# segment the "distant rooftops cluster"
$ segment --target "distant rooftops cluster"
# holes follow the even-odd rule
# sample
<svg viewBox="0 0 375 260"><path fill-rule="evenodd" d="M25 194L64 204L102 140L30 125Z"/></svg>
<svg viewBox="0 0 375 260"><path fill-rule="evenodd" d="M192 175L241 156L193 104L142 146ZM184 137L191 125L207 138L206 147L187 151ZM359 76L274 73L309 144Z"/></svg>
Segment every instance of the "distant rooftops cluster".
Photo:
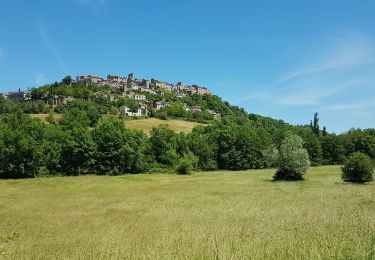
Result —
<svg viewBox="0 0 375 260"><path fill-rule="evenodd" d="M108 75L106 79L98 76L89 75L81 76L77 76L76 79L77 82L83 82L88 85L90 84L107 85L115 88L119 88L125 90L136 90L148 92L153 92L156 90L166 90L175 92L182 96L187 95L199 94L202 95L207 94L211 94L207 88L196 85L186 85L182 82L178 82L177 84L173 84L162 81L155 79L148 80L146 79L140 79L134 78L134 74L130 73L127 77L123 76L113 75Z"/></svg>

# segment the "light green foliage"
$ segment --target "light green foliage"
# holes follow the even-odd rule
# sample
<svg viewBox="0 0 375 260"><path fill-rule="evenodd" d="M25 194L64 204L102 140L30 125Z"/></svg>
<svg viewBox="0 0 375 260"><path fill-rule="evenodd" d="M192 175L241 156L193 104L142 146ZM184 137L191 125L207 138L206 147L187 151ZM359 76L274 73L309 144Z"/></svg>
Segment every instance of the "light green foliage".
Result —
<svg viewBox="0 0 375 260"><path fill-rule="evenodd" d="M197 168L198 159L193 153L189 152L187 152L181 157L179 161L176 169L177 173L183 175L190 174L191 172L192 171Z"/></svg>
<svg viewBox="0 0 375 260"><path fill-rule="evenodd" d="M365 154L360 152L357 152L350 155L344 164L342 168L342 179L346 182L362 183L369 182L373 181L373 170L374 166L373 162L369 156Z"/></svg>
<svg viewBox="0 0 375 260"><path fill-rule="evenodd" d="M303 147L303 143L302 138L297 135L289 134L284 140L281 145L280 148L278 166L278 170L274 177L275 180L302 180L307 170L310 165L310 163L307 151Z"/></svg>
<svg viewBox="0 0 375 260"><path fill-rule="evenodd" d="M268 167L275 167L278 165L279 157L279 153L278 149L274 146L269 146L262 152L265 159L266 165Z"/></svg>

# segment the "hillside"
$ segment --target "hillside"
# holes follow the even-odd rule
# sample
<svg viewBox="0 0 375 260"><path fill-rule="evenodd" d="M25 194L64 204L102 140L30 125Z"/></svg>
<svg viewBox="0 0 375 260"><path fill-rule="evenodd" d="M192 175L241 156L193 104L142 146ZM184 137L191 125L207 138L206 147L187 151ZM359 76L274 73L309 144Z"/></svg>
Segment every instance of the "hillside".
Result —
<svg viewBox="0 0 375 260"><path fill-rule="evenodd" d="M318 114L315 114L310 126L292 126L283 121L249 113L242 108L233 105L210 93L203 93L201 87L194 93L183 88L181 83L177 85L162 84L158 81L148 81L133 79L129 80L122 79L122 86L109 85L107 80L104 85L85 81L73 82L70 77L65 77L62 81L32 89L29 93L18 92L0 98L0 137L4 138L0 144L4 159L0 161L0 178L31 177L46 175L118 174L151 172L161 168L172 170L186 162L192 163L191 167L200 170L238 170L268 168L275 165L280 146L287 136L298 135L302 140L303 147L307 152L312 166L323 165L340 164L354 152L363 152L375 160L375 129L352 130L341 135L330 134L326 127L320 128ZM55 114L54 120L49 120L52 124L46 124L30 119L30 113L33 118L47 119L47 113ZM207 126L191 131L196 125L203 124ZM145 133L131 131L137 128ZM179 136L180 132L192 134ZM157 127L150 136L150 129ZM159 127L165 124L169 127Z"/></svg>

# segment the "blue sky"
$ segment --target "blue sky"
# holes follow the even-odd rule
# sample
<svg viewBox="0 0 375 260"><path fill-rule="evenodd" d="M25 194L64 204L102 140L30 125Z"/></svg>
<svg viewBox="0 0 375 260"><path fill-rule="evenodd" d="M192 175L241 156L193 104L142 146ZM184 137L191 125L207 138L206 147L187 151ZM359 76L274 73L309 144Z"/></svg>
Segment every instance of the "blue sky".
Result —
<svg viewBox="0 0 375 260"><path fill-rule="evenodd" d="M138 78L149 78L153 77L172 82L182 81L207 86L212 92L250 112L272 117L294 124L307 124L315 111L320 113L320 126L326 125L328 130L339 133L354 127L366 128L375 127L375 1L323 0L306 1L296 0L223 1L203 0L59 0L41 1L2 0L0 6L0 91L23 89L59 80L65 75L94 74L105 76L109 73L125 75L133 71Z"/></svg>

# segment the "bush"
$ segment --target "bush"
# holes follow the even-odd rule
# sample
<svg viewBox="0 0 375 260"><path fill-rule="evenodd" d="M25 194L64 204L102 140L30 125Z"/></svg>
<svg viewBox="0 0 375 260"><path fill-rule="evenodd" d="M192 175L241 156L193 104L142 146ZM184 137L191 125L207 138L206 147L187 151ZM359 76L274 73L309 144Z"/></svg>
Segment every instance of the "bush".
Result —
<svg viewBox="0 0 375 260"><path fill-rule="evenodd" d="M180 159L176 169L177 173L183 175L190 174L192 170L194 170L197 166L198 159L197 158L193 153L189 152L185 154L184 155L181 159Z"/></svg>
<svg viewBox="0 0 375 260"><path fill-rule="evenodd" d="M373 180L373 163L371 159L368 155L365 154L360 152L356 152L356 153L351 154L346 161L341 169L342 171L342 178L344 182L362 183L369 182Z"/></svg>
<svg viewBox="0 0 375 260"><path fill-rule="evenodd" d="M280 151L278 163L278 168L279 168L274 176L274 180L302 180L310 164L309 158L307 150L303 148L303 142L301 138L297 135L288 135L283 141L280 147Z"/></svg>

